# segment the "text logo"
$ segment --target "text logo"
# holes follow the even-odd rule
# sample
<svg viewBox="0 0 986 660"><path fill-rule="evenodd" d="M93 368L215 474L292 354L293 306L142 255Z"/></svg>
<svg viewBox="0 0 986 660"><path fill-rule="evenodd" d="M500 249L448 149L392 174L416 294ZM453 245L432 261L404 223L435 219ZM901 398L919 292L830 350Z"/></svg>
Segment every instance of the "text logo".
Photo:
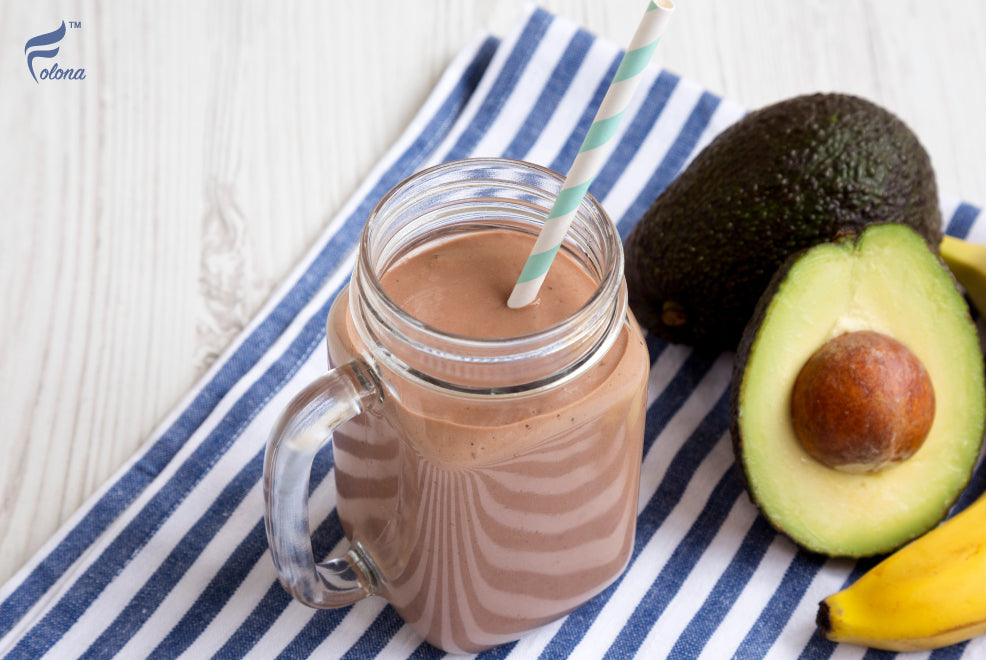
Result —
<svg viewBox="0 0 986 660"><path fill-rule="evenodd" d="M36 83L40 83L39 79L62 80L81 80L85 78L85 70L81 68L61 68L57 62L53 63L49 68L42 69L36 73L34 62L35 58L54 58L59 52L59 45L66 33L66 22L62 21L61 25L54 31L34 37L28 40L24 50L26 57L28 69ZM69 21L69 28L81 28L81 22Z"/></svg>

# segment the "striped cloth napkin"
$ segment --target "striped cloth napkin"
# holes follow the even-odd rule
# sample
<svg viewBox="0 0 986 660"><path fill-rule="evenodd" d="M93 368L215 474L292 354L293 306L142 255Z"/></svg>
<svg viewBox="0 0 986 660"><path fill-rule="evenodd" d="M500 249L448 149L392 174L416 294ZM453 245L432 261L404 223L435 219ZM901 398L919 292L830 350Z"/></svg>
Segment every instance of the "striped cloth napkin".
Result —
<svg viewBox="0 0 986 660"><path fill-rule="evenodd" d="M0 592L0 655L9 658L120 657L124 658L429 657L443 654L420 639L381 598L373 598L341 610L313 610L293 602L276 580L264 533L261 478L263 447L275 419L292 395L326 368L324 323L329 306L352 270L355 243L368 212L386 191L413 172L442 161L471 156L501 156L534 161L564 173L571 164L622 53L618 47L540 9L530 9L506 38L479 37L457 56L408 128L263 310L140 451ZM795 658L861 657L866 650L829 643L814 631L816 603L857 576L867 563L827 559L802 551L770 528L743 492L730 447L727 404L732 355L708 356L649 338L652 367L636 541L627 573L607 590L565 618L487 653L483 657ZM707 92L699 85L655 66L647 73L615 139L617 146L591 188L625 235L657 195L712 137L743 114L744 108ZM318 457L312 477L314 542L326 554L336 552L343 535L334 507L333 456L329 449ZM986 221L978 220L978 208L957 200L941 201L949 233L986 243ZM986 638L933 653L935 658L986 658ZM986 489L986 467L981 466L960 507Z"/></svg>

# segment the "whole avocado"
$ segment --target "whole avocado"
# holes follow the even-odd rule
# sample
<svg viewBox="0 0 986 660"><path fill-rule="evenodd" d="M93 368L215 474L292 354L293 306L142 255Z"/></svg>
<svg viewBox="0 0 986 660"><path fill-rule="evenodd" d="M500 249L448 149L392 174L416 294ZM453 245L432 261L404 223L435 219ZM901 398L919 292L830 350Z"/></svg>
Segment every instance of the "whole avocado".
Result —
<svg viewBox="0 0 986 660"><path fill-rule="evenodd" d="M821 93L791 98L749 113L717 136L658 197L625 240L626 274L631 308L642 325L661 339L713 350L734 350L759 298L775 271L791 254L875 223L893 222L911 226L937 251L942 235L936 179L927 153L911 130L889 111L865 99L845 94Z"/></svg>

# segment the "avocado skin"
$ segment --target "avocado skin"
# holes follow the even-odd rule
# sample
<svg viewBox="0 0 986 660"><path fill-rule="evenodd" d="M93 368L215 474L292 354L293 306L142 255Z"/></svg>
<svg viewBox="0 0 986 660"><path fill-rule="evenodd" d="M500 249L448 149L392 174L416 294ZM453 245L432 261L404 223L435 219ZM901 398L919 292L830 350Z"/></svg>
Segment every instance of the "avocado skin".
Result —
<svg viewBox="0 0 986 660"><path fill-rule="evenodd" d="M719 134L659 196L630 233L625 243L626 271L630 304L639 322L658 338L711 350L734 350L759 298L776 270L790 254L875 223L894 222L911 226L937 250L942 234L936 179L927 153L911 130L889 111L863 98L842 94L812 94L785 100L750 113Z"/></svg>

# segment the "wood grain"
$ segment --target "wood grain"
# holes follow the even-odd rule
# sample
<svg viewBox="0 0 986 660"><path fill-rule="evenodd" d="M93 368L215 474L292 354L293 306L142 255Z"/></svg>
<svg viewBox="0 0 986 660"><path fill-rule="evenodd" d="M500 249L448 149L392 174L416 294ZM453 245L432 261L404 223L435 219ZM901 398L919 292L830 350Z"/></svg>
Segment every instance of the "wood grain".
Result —
<svg viewBox="0 0 986 660"><path fill-rule="evenodd" d="M143 443L235 337L409 121L451 58L481 29L504 35L525 7L523 0L471 3L450 0L327 2L18 2L0 2L0 202L0 287L0 412L6 425L0 444L0 583L10 577ZM939 4L911 1L793 2L779 0L681 2L657 58L663 65L751 108L809 90L839 90L861 94L886 105L912 125L932 155L942 190L975 202L986 200L984 147L986 45L978 32L986 25L986 5L970 0ZM542 5L620 44L626 44L646 3L638 0L553 0ZM82 21L64 38L58 61L85 66L86 80L36 85L27 71L21 45L63 20Z"/></svg>

